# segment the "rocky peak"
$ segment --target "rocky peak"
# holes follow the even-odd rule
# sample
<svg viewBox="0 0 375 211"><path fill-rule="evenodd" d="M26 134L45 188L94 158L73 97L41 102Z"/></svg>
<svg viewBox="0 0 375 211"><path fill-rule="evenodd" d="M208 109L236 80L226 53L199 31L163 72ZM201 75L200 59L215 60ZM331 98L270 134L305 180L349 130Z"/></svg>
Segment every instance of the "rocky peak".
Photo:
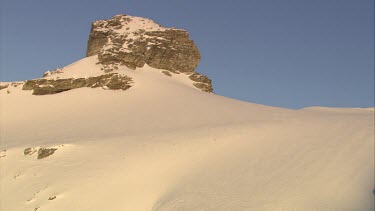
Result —
<svg viewBox="0 0 375 211"><path fill-rule="evenodd" d="M207 92L213 91L210 79L203 75L194 71L200 60L200 55L197 47L190 38L187 31L179 29L162 27L150 19L125 15L118 15L108 20L99 20L92 23L86 55L88 57L62 68L58 68L52 71L46 71L42 78L20 82L6 83L0 82L0 91L6 89L7 94L17 87L22 87L22 90L32 90L34 95L44 95L55 94L82 87L101 88L107 90L126 90L132 87L137 81L130 77L133 71L129 70L143 67L147 64L152 70L159 69L160 73L164 74L170 78L177 74L185 74L180 76L187 78L192 81L192 85L201 90Z"/></svg>
<svg viewBox="0 0 375 211"><path fill-rule="evenodd" d="M137 67L142 67L146 64L157 69L165 69L170 71L189 72L193 72L200 60L200 55L198 49L192 40L189 39L188 32L184 30L171 28L165 28L149 19L124 15L118 15L108 20L99 20L92 23L88 44L87 52L87 56L98 54L100 62L106 64L119 63L127 66L133 69Z"/></svg>
<svg viewBox="0 0 375 211"><path fill-rule="evenodd" d="M162 27L150 19L125 15L117 15L112 18L107 20L99 20L92 23L88 44L86 56L98 55L99 62L110 70L115 65L124 65L132 69L136 69L138 67L142 67L146 64L153 68L162 69L175 73L195 74L191 79L196 82L196 87L208 92L212 92L211 80L206 77L196 77L197 73L194 71L200 60L200 55L197 47L191 39L189 39L189 35L187 31L180 29ZM198 78L200 80L193 80Z"/></svg>

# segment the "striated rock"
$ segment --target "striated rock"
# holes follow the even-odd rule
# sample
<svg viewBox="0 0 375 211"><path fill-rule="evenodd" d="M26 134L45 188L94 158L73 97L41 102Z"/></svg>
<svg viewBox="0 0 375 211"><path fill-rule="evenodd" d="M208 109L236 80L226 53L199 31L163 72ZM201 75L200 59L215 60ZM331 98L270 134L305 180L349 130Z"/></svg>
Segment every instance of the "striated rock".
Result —
<svg viewBox="0 0 375 211"><path fill-rule="evenodd" d="M73 89L84 87L89 87L93 88L102 87L107 89L118 90L128 90L131 86L132 79L127 76L123 76L116 73L111 74L105 74L95 77L84 78L80 78L74 79L75 78L57 79L45 79L27 80L23 86L22 90L33 90L33 95L43 95L54 94L66 91Z"/></svg>
<svg viewBox="0 0 375 211"><path fill-rule="evenodd" d="M162 27L156 23L149 19L124 15L116 15L112 19L95 21L92 25L88 43L86 56L90 56L98 54L99 60L102 64L115 63L119 63L133 69L137 67L142 67L146 64L155 68L168 70L173 72L177 71L184 72L193 72L200 60L200 55L198 49L192 40L189 39L188 32L180 29L166 28Z"/></svg>

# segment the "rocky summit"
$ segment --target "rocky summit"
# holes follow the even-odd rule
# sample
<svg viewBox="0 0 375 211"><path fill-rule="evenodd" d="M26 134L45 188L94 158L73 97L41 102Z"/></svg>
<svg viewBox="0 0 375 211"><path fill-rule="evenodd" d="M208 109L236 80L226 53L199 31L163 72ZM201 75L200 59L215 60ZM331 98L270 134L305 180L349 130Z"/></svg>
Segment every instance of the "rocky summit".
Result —
<svg viewBox="0 0 375 211"><path fill-rule="evenodd" d="M171 28L165 28L149 19L124 15L118 15L108 20L93 21L89 38L87 52L86 56L90 56L98 54L100 62L104 64L120 63L134 69L137 67L142 67L146 64L157 69L165 69L174 72L193 72L200 60L200 55L197 47L189 37L188 32L184 30Z"/></svg>
<svg viewBox="0 0 375 211"><path fill-rule="evenodd" d="M194 71L200 60L200 55L197 47L189 37L188 32L182 29L168 28L163 27L150 19L125 15L115 15L112 19L106 20L99 20L92 23L88 44L86 56L98 55L100 63L105 66L107 71L111 71L115 65L124 65L132 69L136 69L138 67L142 67L146 64L153 68L166 70L175 73L183 73L191 75L190 79L197 82L193 84L198 88L209 93L213 91L211 81L205 76ZM167 75L170 74L163 72Z"/></svg>
<svg viewBox="0 0 375 211"><path fill-rule="evenodd" d="M98 20L93 22L91 28L87 48L84 70L82 70L82 65L78 68L74 68L74 63L68 66L45 72L42 78L22 82L4 83L0 83L0 90L7 89L6 93L11 93L8 87L22 87L22 90L32 90L34 95L44 95L55 94L70 90L84 87L109 89L114 90L126 90L132 87L137 81L127 75L130 73L123 70L127 69L133 71L137 71L137 68L142 68L146 65L169 77L177 74L181 74L189 80L193 86L205 92L213 92L211 81L209 78L195 71L200 59L200 54L197 47L189 37L189 33L186 30L164 27L147 18L137 17L126 15L117 15L112 18L107 20Z"/></svg>

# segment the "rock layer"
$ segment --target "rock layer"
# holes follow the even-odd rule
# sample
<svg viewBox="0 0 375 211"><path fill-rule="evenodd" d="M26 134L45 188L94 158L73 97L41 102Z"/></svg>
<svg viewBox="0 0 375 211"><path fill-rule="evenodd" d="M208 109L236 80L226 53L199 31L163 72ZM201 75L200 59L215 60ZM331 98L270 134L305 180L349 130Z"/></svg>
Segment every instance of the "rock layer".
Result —
<svg viewBox="0 0 375 211"><path fill-rule="evenodd" d="M73 89L84 87L89 87L94 88L101 87L106 89L119 90L126 90L130 88L132 80L130 77L113 73L111 74L106 74L95 77L84 78L80 78L74 79L75 78L57 79L45 79L27 80L23 86L22 90L33 90L33 95L43 95L54 94L66 91Z"/></svg>

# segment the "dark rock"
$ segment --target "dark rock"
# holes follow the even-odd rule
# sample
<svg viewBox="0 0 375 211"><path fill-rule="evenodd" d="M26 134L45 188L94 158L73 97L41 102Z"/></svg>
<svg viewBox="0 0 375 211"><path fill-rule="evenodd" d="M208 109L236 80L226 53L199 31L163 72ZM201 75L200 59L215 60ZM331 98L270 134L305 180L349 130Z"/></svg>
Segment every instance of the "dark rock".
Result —
<svg viewBox="0 0 375 211"><path fill-rule="evenodd" d="M194 83L193 85L199 89L200 89L205 92L212 93L213 91L213 90L212 86L204 83Z"/></svg>
<svg viewBox="0 0 375 211"><path fill-rule="evenodd" d="M5 84L7 85L0 85L0 90L7 88L8 88L9 84Z"/></svg>
<svg viewBox="0 0 375 211"><path fill-rule="evenodd" d="M51 155L55 153L54 152L58 149L56 148L41 148L38 150L38 154L37 159L42 159Z"/></svg>
<svg viewBox="0 0 375 211"><path fill-rule="evenodd" d="M6 150L4 150L0 152L0 158L6 157Z"/></svg>
<svg viewBox="0 0 375 211"><path fill-rule="evenodd" d="M211 80L206 76L196 72L192 74L188 77L192 80L196 82L209 83L210 85L211 81Z"/></svg>
<svg viewBox="0 0 375 211"><path fill-rule="evenodd" d="M48 200L52 200L56 199L56 196L52 196L48 198Z"/></svg>
<svg viewBox="0 0 375 211"><path fill-rule="evenodd" d="M45 95L54 94L78 88L85 87L97 88L98 87L105 87L109 89L116 90L128 90L131 86L132 79L127 76L123 76L116 73L112 73L110 74L104 74L99 76L86 78L79 78L75 79L71 78L63 79L43 79L29 80L24 83L22 90L33 90L33 95Z"/></svg>
<svg viewBox="0 0 375 211"><path fill-rule="evenodd" d="M211 93L213 92L212 84L210 79L206 76L196 72L192 74L188 77L193 81L197 82L199 83L194 83L193 85L198 88L202 90L203 91Z"/></svg>
<svg viewBox="0 0 375 211"><path fill-rule="evenodd" d="M168 71L162 71L162 73L168 76L172 76L170 72Z"/></svg>
<svg viewBox="0 0 375 211"><path fill-rule="evenodd" d="M24 155L31 155L35 153L36 152L38 151L34 148L26 148L24 151Z"/></svg>

